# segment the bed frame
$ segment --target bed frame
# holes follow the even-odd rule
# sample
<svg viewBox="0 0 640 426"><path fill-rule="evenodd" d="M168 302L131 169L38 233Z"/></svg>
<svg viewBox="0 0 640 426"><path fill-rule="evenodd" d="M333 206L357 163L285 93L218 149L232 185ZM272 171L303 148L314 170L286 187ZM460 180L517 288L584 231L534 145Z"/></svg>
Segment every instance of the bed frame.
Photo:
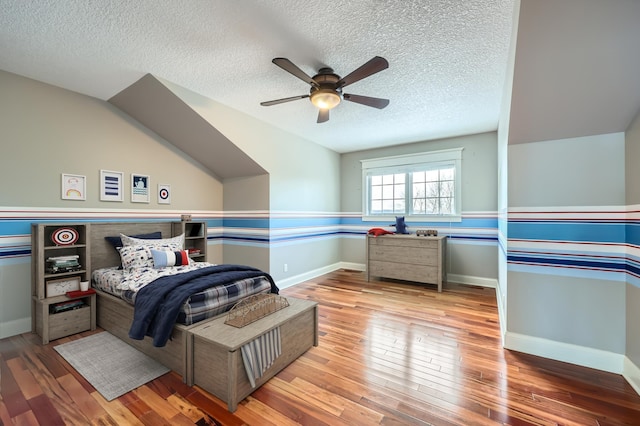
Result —
<svg viewBox="0 0 640 426"><path fill-rule="evenodd" d="M198 385L227 402L229 411L235 411L239 402L255 390L250 383L240 357L240 346L276 327L280 327L281 335L282 353L255 383L260 386L313 346L318 346L318 307L316 302L290 299L290 307L274 313L267 318L240 329L224 324L225 314L204 320L189 326L175 324L170 339L164 347L158 348L153 346L153 338L147 337L143 340L135 340L128 337L128 332L133 319L134 307L124 301L97 289L97 325L142 352L181 375L187 385ZM120 254L105 240L105 236L115 236L121 234L132 235L161 231L163 239L171 236L173 222L148 222L132 223L118 222L114 223L92 223L88 228L90 232L91 264L93 269L120 265Z"/></svg>
<svg viewBox="0 0 640 426"><path fill-rule="evenodd" d="M179 324L175 325L170 339L164 347L153 347L152 338L146 336L144 340L135 340L128 337L128 332L133 319L133 306L118 298L96 289L97 295L97 326L105 330L181 375L186 382L187 373L188 347L187 340L190 335L187 331L199 323L189 326ZM172 222L106 222L104 223L91 223L90 232L91 263L92 269L96 269L120 265L120 256L109 242L105 240L104 236L116 236L122 233L126 235L132 235L162 231L162 238L171 238Z"/></svg>

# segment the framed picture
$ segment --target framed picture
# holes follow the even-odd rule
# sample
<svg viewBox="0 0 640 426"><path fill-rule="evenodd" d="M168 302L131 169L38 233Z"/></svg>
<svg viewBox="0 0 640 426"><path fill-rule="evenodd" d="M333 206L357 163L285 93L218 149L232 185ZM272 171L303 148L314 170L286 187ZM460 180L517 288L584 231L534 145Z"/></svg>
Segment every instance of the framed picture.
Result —
<svg viewBox="0 0 640 426"><path fill-rule="evenodd" d="M100 201L108 201L123 202L123 173L121 172L104 170L100 170Z"/></svg>
<svg viewBox="0 0 640 426"><path fill-rule="evenodd" d="M150 203L150 179L148 175L135 174L133 172L131 175L131 202L142 203Z"/></svg>
<svg viewBox="0 0 640 426"><path fill-rule="evenodd" d="M171 204L171 190L170 185L166 184L158 184L158 204Z"/></svg>
<svg viewBox="0 0 640 426"><path fill-rule="evenodd" d="M61 179L61 195L62 199L69 200L86 200L86 177L81 175L69 174L63 173Z"/></svg>

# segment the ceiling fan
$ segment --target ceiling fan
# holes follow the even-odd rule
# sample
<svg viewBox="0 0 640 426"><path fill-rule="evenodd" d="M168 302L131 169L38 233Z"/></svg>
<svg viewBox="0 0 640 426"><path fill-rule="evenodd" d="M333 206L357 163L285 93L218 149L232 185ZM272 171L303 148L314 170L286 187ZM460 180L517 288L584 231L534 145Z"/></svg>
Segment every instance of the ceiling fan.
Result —
<svg viewBox="0 0 640 426"><path fill-rule="evenodd" d="M311 85L310 94L302 95L269 101L261 102L261 106L269 106L306 98L310 98L311 103L319 108L317 123L322 123L329 120L329 111L340 103L341 99L380 109L384 109L388 105L390 100L352 94L342 93L344 87L370 76L387 68L389 65L386 59L376 56L343 78L334 73L333 69L328 67L321 68L315 76L311 77L286 58L273 58L272 63Z"/></svg>

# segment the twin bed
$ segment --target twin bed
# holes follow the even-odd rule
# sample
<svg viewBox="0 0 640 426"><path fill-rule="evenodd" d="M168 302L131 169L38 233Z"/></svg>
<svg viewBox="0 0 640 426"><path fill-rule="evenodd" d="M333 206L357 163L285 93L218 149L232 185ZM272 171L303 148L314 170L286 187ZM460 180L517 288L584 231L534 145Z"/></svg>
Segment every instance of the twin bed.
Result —
<svg viewBox="0 0 640 426"><path fill-rule="evenodd" d="M129 223L113 223L91 223L90 237L92 276L93 286L97 293L97 325L180 374L185 378L190 375L190 330L201 322L222 314L243 298L260 293L277 293L278 289L269 275L253 268L241 266L198 264L158 268L158 261L161 266L181 263L178 249L168 262L166 258L158 260L154 249L172 251L176 242L171 240L172 222L151 222ZM141 246L124 250L131 253L130 258L122 257L110 241L121 234L129 236L155 234L162 239L126 241ZM163 302L167 296L177 292L176 300L183 300L188 291L185 303L171 304ZM143 313L139 306L147 306L149 312ZM170 293L164 288L175 288L174 293ZM133 308L137 298L138 309ZM122 267L123 259L126 264Z"/></svg>

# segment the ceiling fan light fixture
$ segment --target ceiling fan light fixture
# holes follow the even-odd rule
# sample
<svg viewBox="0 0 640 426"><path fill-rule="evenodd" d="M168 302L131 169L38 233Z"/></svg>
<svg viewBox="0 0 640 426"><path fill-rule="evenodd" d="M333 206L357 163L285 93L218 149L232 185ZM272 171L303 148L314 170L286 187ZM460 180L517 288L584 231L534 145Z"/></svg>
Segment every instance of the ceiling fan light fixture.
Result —
<svg viewBox="0 0 640 426"><path fill-rule="evenodd" d="M335 90L331 89L319 89L310 94L310 99L313 105L320 109L327 109L329 110L337 106L341 101L341 97Z"/></svg>

